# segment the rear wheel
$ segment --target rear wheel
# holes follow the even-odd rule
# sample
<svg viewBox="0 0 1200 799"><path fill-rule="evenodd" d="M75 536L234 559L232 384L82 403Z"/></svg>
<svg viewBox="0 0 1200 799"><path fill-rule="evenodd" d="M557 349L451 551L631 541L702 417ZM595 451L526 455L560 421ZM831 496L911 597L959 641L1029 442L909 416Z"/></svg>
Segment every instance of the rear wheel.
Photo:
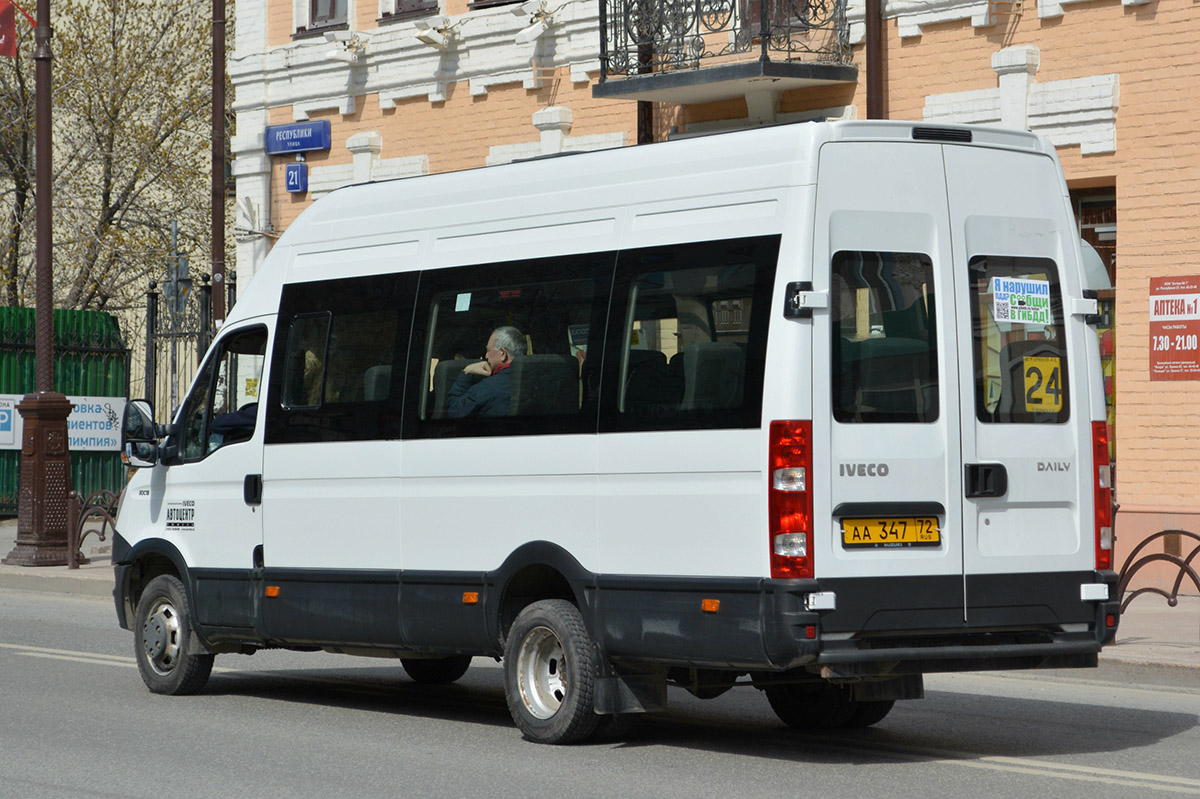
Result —
<svg viewBox="0 0 1200 799"><path fill-rule="evenodd" d="M593 699L596 652L578 609L568 601L555 599L535 602L521 611L510 630L505 647L504 668L506 701L514 721L526 739L539 743L564 744L582 742L594 733L602 718L594 712Z"/></svg>
<svg viewBox="0 0 1200 799"><path fill-rule="evenodd" d="M207 682L213 666L214 658L212 654L192 652L192 623L185 589L179 579L171 575L159 575L147 585L140 598L135 613L136 661L143 680L151 692L172 695L184 695L198 692Z"/></svg>
<svg viewBox="0 0 1200 799"><path fill-rule="evenodd" d="M401 664L408 676L417 683L426 684L446 684L454 682L461 678L468 670L473 659L469 656L450 656L445 658L415 659L401 658Z"/></svg>
<svg viewBox="0 0 1200 799"><path fill-rule="evenodd" d="M850 718L845 724L845 728L859 729L871 726L883 720L893 708L896 700L887 700L883 701L866 701L856 702L857 706Z"/></svg>
<svg viewBox="0 0 1200 799"><path fill-rule="evenodd" d="M846 725L853 717L859 706L853 699L849 688L831 683L815 682L769 685L764 690L771 707L780 719L793 728L808 730L837 728Z"/></svg>

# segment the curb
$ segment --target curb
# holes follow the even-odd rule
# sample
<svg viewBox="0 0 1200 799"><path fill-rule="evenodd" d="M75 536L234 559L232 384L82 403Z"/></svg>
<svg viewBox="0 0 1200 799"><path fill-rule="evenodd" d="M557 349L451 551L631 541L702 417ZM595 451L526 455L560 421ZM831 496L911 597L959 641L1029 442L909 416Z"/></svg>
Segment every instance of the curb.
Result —
<svg viewBox="0 0 1200 799"><path fill-rule="evenodd" d="M1097 668L1043 669L1025 669L977 672L998 678L1082 684L1118 686L1125 688L1142 688L1157 690L1167 688L1178 691L1200 693L1200 664L1172 663L1114 657L1101 652Z"/></svg>
<svg viewBox="0 0 1200 799"><path fill-rule="evenodd" d="M72 576L60 573L21 573L25 571L33 571L34 567L15 567L16 570L7 568L0 572L0 589L8 589L104 598L111 600L113 595L113 579L110 573L103 576Z"/></svg>
<svg viewBox="0 0 1200 799"><path fill-rule="evenodd" d="M1099 667L1091 671L1085 679L1118 684L1128 687L1170 688L1180 690L1200 692L1200 664L1156 662L1107 658L1101 653Z"/></svg>

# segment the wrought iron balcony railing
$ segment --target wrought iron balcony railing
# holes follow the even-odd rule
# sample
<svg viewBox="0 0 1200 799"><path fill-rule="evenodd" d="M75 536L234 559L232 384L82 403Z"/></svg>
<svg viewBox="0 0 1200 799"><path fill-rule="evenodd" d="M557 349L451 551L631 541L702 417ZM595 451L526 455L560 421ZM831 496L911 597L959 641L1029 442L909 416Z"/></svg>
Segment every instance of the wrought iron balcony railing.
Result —
<svg viewBox="0 0 1200 799"><path fill-rule="evenodd" d="M609 77L693 69L708 65L746 60L743 55L757 53L758 60L843 65L852 63L844 0L601 0L602 52L602 80Z"/></svg>

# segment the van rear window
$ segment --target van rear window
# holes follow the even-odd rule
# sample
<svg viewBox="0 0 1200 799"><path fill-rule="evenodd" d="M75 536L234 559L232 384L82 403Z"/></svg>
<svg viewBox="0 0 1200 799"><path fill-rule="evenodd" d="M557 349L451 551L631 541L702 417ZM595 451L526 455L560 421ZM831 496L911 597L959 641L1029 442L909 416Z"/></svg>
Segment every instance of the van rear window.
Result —
<svg viewBox="0 0 1200 799"><path fill-rule="evenodd" d="M931 259L926 254L912 253L842 251L835 254L832 263L832 403L835 420L845 423L909 423L932 422L938 418L937 340L934 309L935 295Z"/></svg>
<svg viewBox="0 0 1200 799"><path fill-rule="evenodd" d="M1057 266L1046 258L975 256L969 262L971 294L976 410L978 420L988 423L1064 423L1069 419L1069 395L1061 294Z"/></svg>

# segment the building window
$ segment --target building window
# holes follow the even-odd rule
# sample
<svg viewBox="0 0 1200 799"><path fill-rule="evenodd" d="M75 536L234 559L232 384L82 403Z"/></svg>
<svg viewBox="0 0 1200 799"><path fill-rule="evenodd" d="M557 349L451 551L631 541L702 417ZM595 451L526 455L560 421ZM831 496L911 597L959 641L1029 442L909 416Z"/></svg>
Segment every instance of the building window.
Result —
<svg viewBox="0 0 1200 799"><path fill-rule="evenodd" d="M314 29L346 24L347 20L347 0L309 0L309 28Z"/></svg>
<svg viewBox="0 0 1200 799"><path fill-rule="evenodd" d="M393 11L384 13L384 19L404 18L435 13L439 10L437 0L395 0Z"/></svg>

